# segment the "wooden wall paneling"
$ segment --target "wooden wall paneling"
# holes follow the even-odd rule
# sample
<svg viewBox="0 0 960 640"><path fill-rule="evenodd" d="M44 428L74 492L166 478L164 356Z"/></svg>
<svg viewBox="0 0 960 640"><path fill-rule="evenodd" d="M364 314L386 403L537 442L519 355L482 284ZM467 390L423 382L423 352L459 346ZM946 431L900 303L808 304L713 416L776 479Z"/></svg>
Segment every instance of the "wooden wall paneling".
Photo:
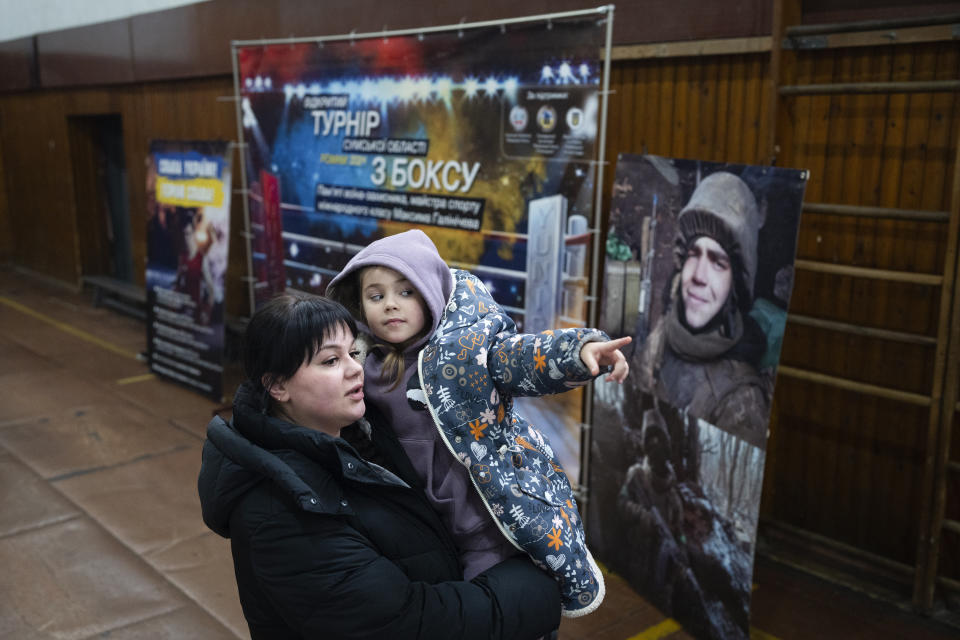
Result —
<svg viewBox="0 0 960 640"><path fill-rule="evenodd" d="M861 498L870 493L872 455L868 443L873 439L874 425L864 417L864 405L876 406L872 398L852 396L844 406L847 420L842 439L838 444L838 497L836 503L838 525L835 538L855 545L863 540L868 531L869 514L868 501ZM864 200L864 191L869 191L873 182L873 167L879 154L879 145L876 140L876 96L860 94L848 98L846 105L850 110L847 176L843 198L838 202L856 204L869 202L869 193ZM847 293L849 303L846 317L852 324L877 327L879 318L866 318L861 312L866 279L854 278ZM858 217L850 221L853 236L849 254L850 264L863 265L863 238L874 221ZM869 78L872 58L869 51L851 51L851 80ZM851 360L859 358L859 354L873 352L872 341L849 336L846 341L845 349Z"/></svg>
<svg viewBox="0 0 960 640"><path fill-rule="evenodd" d="M781 391L785 385L790 389L791 381L784 376L777 376L776 391L772 399L769 422L769 430L760 509L760 518L766 520L777 517L775 506L784 504L785 500L780 491L780 479L794 457L791 444L794 438L794 430L783 423L783 416L788 415L793 394L786 394ZM775 164L782 167L784 159L783 150L793 147L793 138L795 113L793 108L796 101L782 99L777 91L774 103L771 107L778 110L775 130L771 135L771 142L777 150ZM771 80L777 86L795 81L796 69L796 55L792 52L783 52L778 69L780 74ZM718 101L728 101L733 77L733 60L727 57L724 87L718 94ZM791 348L797 343L793 325L787 322L781 353L781 361L785 361ZM718 116L718 122L723 121L722 127L726 130L728 117L723 109ZM725 156L727 137L725 133L717 142ZM791 309L795 306L791 300Z"/></svg>
<svg viewBox="0 0 960 640"><path fill-rule="evenodd" d="M77 241L81 275L111 275L107 220L103 208L105 195L100 188L99 162L95 126L88 117L68 117L69 155L73 172L74 198L76 215Z"/></svg>
<svg viewBox="0 0 960 640"><path fill-rule="evenodd" d="M731 77L729 93L730 97L729 123L727 129L726 155L725 159L736 162L742 161L741 148L744 133L743 120L743 106L746 101L747 64L748 56L740 55L733 58L731 68Z"/></svg>
<svg viewBox="0 0 960 640"><path fill-rule="evenodd" d="M137 284L145 286L147 240L146 235L147 210L146 197L146 160L149 149L149 143L147 131L148 124L143 99L143 85L135 85L128 88L125 95L123 117L123 129L125 153L127 162L127 173L131 236L131 250L134 269L134 279Z"/></svg>
<svg viewBox="0 0 960 640"><path fill-rule="evenodd" d="M913 515L905 516L901 513L907 506L894 504L890 501L903 494L897 487L911 484L916 480L912 476L916 466L907 464L906 456L909 451L905 444L928 418L924 415L921 422L896 424L897 412L905 408L891 405L888 410L879 412L874 429L877 457L872 467L876 478L871 499L873 527L887 523L887 534L882 536L874 527L867 542L874 551L889 556L896 551L888 540L902 536L906 523ZM894 94L887 95L882 150L882 160L878 177L880 185L880 206L897 208L901 188L900 177L905 159L907 94ZM888 219L879 219L874 222L874 260L868 266L879 268L896 268L896 236L906 231L899 225L910 224ZM903 304L895 295L898 287L889 282L873 282L869 306L877 318L891 319L891 304ZM895 48L892 54L889 81L908 80L912 65L912 54L904 48ZM887 344L880 344L874 351L876 369L890 366L890 352ZM877 400L879 405L889 404L888 400ZM903 432L915 432L905 438ZM899 450L899 456L893 454L891 450ZM910 546L903 540L904 547Z"/></svg>
<svg viewBox="0 0 960 640"><path fill-rule="evenodd" d="M708 152L704 148L702 141L703 136L707 128L701 117L701 104L705 98L704 93L708 85L703 72L703 58L698 56L687 59L688 63L687 112L686 119L687 127L686 144L686 157L698 159L709 159Z"/></svg>
<svg viewBox="0 0 960 640"><path fill-rule="evenodd" d="M668 157L675 156L673 144L673 132L675 113L674 91L676 66L669 60L656 60L656 65L658 69L657 92L659 96L659 110L660 117L658 134L655 148L650 151L655 154Z"/></svg>
<svg viewBox="0 0 960 640"><path fill-rule="evenodd" d="M830 391L822 385L808 385L804 397L808 420L798 438L799 442L795 455L799 455L802 475L795 479L805 486L802 497L809 515L806 521L798 525L806 529L817 530L824 511L816 506L817 498L823 495L822 474L819 470L825 454L825 446L820 432L823 427L822 416L824 405L828 400ZM810 101L806 134L799 143L805 147L805 166L812 171L805 198L814 201L825 201L824 188L827 165L824 151L829 137L829 118L830 98L825 96L812 96ZM809 348L805 350L804 361L801 367L829 373L836 347L835 338L824 332L818 332ZM813 274L798 270L798 280L808 280L807 303L815 309L822 309L828 301L826 292L832 283L826 274ZM824 235L821 220L807 216L801 219L800 235L808 237L806 249L814 259L820 258ZM833 58L829 51L813 57L809 72L812 82L829 82L833 76Z"/></svg>
<svg viewBox="0 0 960 640"><path fill-rule="evenodd" d="M699 80L695 87L696 99L694 103L697 109L693 116L696 121L695 157L707 160L715 160L719 157L716 154L713 140L716 129L716 110L715 106L717 86L717 62L701 56L696 61L696 69Z"/></svg>
<svg viewBox="0 0 960 640"><path fill-rule="evenodd" d="M621 67L620 83L617 90L619 118L617 124L621 135L613 136L608 135L608 140L614 138L616 142L610 146L616 146L620 152L630 153L635 150L625 146L625 140L631 139L626 134L632 136L637 128L644 126L644 121L637 118L635 103L637 92L635 80L637 67L639 63L635 61L631 61ZM612 118L607 120L613 122Z"/></svg>
<svg viewBox="0 0 960 640"><path fill-rule="evenodd" d="M77 233L74 206L73 181L61 94L57 92L15 95L3 99L4 123L15 122L17 127L7 126L4 133L4 158L8 179L11 230L15 239L13 256L14 262L40 274L77 286L79 282L79 269L76 238Z"/></svg>
<svg viewBox="0 0 960 640"><path fill-rule="evenodd" d="M131 82L135 80L132 55L132 39L130 33L130 18L125 18L78 27L37 34L37 62L41 84L44 88Z"/></svg>
<svg viewBox="0 0 960 640"><path fill-rule="evenodd" d="M34 87L37 81L36 59L35 57L34 36L0 42L0 91L22 91Z"/></svg>
<svg viewBox="0 0 960 640"><path fill-rule="evenodd" d="M715 58L715 73L716 88L714 98L712 102L715 111L713 116L714 126L711 147L714 160L722 160L728 157L728 138L729 120L732 112L731 97L731 77L732 63L731 56L722 56Z"/></svg>
<svg viewBox="0 0 960 640"><path fill-rule="evenodd" d="M688 115L688 106L690 90L690 66L689 59L680 59L669 61L675 69L675 81L673 87L673 110L671 118L672 122L672 134L670 142L670 156L674 157L685 158L689 157L687 146L689 132Z"/></svg>
<svg viewBox="0 0 960 640"><path fill-rule="evenodd" d="M835 409L845 400L849 402L848 393L836 388L824 388L823 399L828 408L817 421L824 436L817 440L817 454L821 472L814 475L815 483L811 498L820 497L823 508L816 510L815 530L831 537L840 535L839 521L844 519L839 509L841 471L838 467L838 446L854 426L840 418L842 412ZM836 203L843 201L849 175L850 150L848 141L849 129L855 116L851 114L849 95L830 96L825 123L825 144L820 152L825 155L821 197L824 202ZM816 337L818 344L816 370L853 379L860 379L850 365L853 361L849 337L837 331L821 331ZM848 217L821 214L817 247L823 260L845 264L849 263L851 228L855 222ZM854 278L833 276L828 279L818 297L818 308L826 310L830 316L847 319L850 312L850 289ZM839 51L832 53L832 82L839 81L849 76L851 61Z"/></svg>
<svg viewBox="0 0 960 640"><path fill-rule="evenodd" d="M623 114L631 121L618 135L622 144L631 153L644 153L644 136L650 123L647 113L647 103L650 90L644 80L648 65L646 60L632 60L630 66L630 72L625 76L630 85L630 111Z"/></svg>
<svg viewBox="0 0 960 640"><path fill-rule="evenodd" d="M624 132L630 134L624 137L631 153L644 153L648 147L647 142L651 130L655 130L657 120L650 112L651 103L656 103L649 78L651 68L648 61L635 61L632 65L632 73L631 80L634 106L632 114L633 122L631 127Z"/></svg>
<svg viewBox="0 0 960 640"><path fill-rule="evenodd" d="M912 555L915 551L920 519L924 517L920 512L920 495L923 479L923 455L927 446L925 426L931 418L929 410L907 429L897 429L888 422L884 425L903 449L907 463L892 471L900 471L901 478L888 478L888 500L895 505L911 505L902 513L904 544ZM907 95L903 137L904 150L899 179L901 186L896 207L915 209L920 207L919 191L923 183L923 149L928 131L932 96L923 92ZM907 271L943 273L942 267L932 269L916 261L916 252L920 241L918 224L910 221L892 221L895 235L892 240L893 254L889 263L890 268ZM914 327L925 323L933 307L938 307L939 290L935 287L922 288L916 285L908 285L910 305L895 299L893 289L889 291L888 310L895 308L904 315L904 324ZM920 382L919 392L929 396L931 389L922 382L930 380L930 363L914 363L912 368L897 356L903 345L887 344L884 349L888 364L886 368L890 382L899 381L901 388L911 388L910 380ZM903 71L909 79L921 80L928 62L923 52L930 49L925 47L916 53L911 52L909 67L904 60Z"/></svg>
<svg viewBox="0 0 960 640"><path fill-rule="evenodd" d="M758 98L759 112L757 120L757 134L756 149L753 162L758 164L769 165L772 159L770 148L771 135L769 131L775 117L772 112L775 105L771 105L771 93L769 87L769 77L771 70L771 61L769 56L759 56L755 56L759 66L758 87Z"/></svg>
<svg viewBox="0 0 960 640"><path fill-rule="evenodd" d="M959 405L955 403L960 365L960 298L956 286L960 278L960 246L960 165L960 139L954 138L957 142L950 169L952 178L950 186L950 217L944 271L945 278L941 291L941 304L937 331L939 340L934 362L936 373L932 395L934 400L926 436L921 514L924 520L919 523L920 534L917 549L918 564L914 586L914 605L922 610L929 610L933 602L938 556L942 544L954 545L954 534L943 529L944 505L948 488L946 464L950 458L950 438Z"/></svg>
<svg viewBox="0 0 960 640"><path fill-rule="evenodd" d="M794 524L792 505L801 503L796 494L798 484L790 480L801 474L799 449L802 445L802 431L796 424L799 407L803 406L802 393L810 384L778 375L770 421L775 425L767 449L775 448L774 465L766 468L765 475L773 477L765 487L763 499L767 515ZM781 147L780 164L791 167L806 168L803 145L791 143L794 139L803 140L809 125L809 98L780 99L781 116L778 120ZM795 362L793 354L805 343L803 333L810 328L787 324L780 362ZM795 83L802 64L809 66L809 60L800 61L794 52L784 58L782 83ZM735 104L737 95L742 95L743 57L737 57L731 61L731 104ZM790 309L803 308L803 296L798 289L803 283L796 273ZM733 132L739 128L731 112L728 149L734 148ZM770 484L774 487L771 500L767 488ZM797 241L805 240L802 234Z"/></svg>
<svg viewBox="0 0 960 640"><path fill-rule="evenodd" d="M763 56L751 55L746 57L745 98L742 104L742 137L737 161L749 164L756 164L760 162L762 154L758 155L757 150L761 144L760 125L760 113L763 85Z"/></svg>

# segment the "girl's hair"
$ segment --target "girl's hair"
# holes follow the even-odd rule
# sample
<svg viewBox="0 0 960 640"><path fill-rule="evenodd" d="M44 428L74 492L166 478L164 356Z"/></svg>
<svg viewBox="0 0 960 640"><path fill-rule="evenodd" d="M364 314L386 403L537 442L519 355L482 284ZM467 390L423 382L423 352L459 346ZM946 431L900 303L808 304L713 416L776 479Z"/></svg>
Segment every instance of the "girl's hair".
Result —
<svg viewBox="0 0 960 640"><path fill-rule="evenodd" d="M424 325L418 333L402 343L395 344L380 342L370 329L372 336L376 341L373 345L383 350L385 355L381 373L381 382L390 383L388 390L393 391L403 380L405 368L404 353L408 347L418 342L432 330L432 314L420 295L420 298L424 313ZM362 283L363 275L368 269L379 267L379 265L369 265L358 270L350 285L355 299L359 307L358 312L360 319L369 327L364 310L362 294Z"/></svg>
<svg viewBox="0 0 960 640"><path fill-rule="evenodd" d="M264 411L268 408L269 395L267 390L273 383L291 378L303 363L309 363L324 340L336 334L338 330L345 329L355 336L357 332L356 323L348 310L340 304L325 297L302 293L283 293L272 298L258 309L247 324L244 337L244 370L246 377L264 399Z"/></svg>

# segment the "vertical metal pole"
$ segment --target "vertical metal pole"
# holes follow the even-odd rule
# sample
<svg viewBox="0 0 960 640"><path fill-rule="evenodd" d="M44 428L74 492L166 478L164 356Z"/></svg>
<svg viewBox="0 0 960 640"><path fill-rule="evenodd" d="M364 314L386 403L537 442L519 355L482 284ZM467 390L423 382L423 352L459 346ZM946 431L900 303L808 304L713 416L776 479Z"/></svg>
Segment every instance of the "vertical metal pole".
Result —
<svg viewBox="0 0 960 640"><path fill-rule="evenodd" d="M252 234L249 211L249 190L246 172L246 165L245 144L243 132L243 124L242 107L239 86L238 54L236 42L231 42L231 52L234 88L234 98L236 113L239 160L242 189L241 193L244 218L244 232L246 251L247 279L250 317L255 311L255 285L253 272L252 251L251 241Z"/></svg>
<svg viewBox="0 0 960 640"><path fill-rule="evenodd" d="M778 89L781 63L782 51L781 43L784 29L784 0L772 0L771 50L769 72L768 97L768 109L769 115L767 124L766 157L761 158L761 162L770 165L775 164L778 152L776 141L777 116L779 107L779 93Z"/></svg>
<svg viewBox="0 0 960 640"><path fill-rule="evenodd" d="M598 290L597 283L603 230L599 228L602 216L601 211L602 204L608 103L614 9L614 5L606 5L606 31L604 52L600 118L600 133L597 154L598 161L595 188L595 202L591 225L593 229L590 279L589 283L588 326L593 328L597 326ZM589 428L581 429L581 439L579 485L585 486L589 477L590 441ZM584 424L588 426L592 424L593 400L593 384L584 389L584 407L582 415ZM589 493L583 493L581 500L582 517L586 512Z"/></svg>

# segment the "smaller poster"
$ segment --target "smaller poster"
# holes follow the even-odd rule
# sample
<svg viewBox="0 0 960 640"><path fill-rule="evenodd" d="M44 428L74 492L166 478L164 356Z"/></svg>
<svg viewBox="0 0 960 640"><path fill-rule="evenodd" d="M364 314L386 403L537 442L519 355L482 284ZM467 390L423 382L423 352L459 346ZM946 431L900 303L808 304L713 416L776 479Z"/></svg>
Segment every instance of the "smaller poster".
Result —
<svg viewBox="0 0 960 640"><path fill-rule="evenodd" d="M148 302L148 354L151 371L166 378L176 381L217 401L222 400L224 335L224 286L228 261L231 173L229 143L222 141L152 141L147 161L147 260L146 283Z"/></svg>
<svg viewBox="0 0 960 640"><path fill-rule="evenodd" d="M623 385L596 385L590 458L588 536L597 557L666 615L676 619L694 638L719 640L748 639L751 581L770 408L791 291L799 220L807 173L799 170L626 155L619 157L613 188L600 327L614 337L630 335L635 339L626 351L632 371Z"/></svg>

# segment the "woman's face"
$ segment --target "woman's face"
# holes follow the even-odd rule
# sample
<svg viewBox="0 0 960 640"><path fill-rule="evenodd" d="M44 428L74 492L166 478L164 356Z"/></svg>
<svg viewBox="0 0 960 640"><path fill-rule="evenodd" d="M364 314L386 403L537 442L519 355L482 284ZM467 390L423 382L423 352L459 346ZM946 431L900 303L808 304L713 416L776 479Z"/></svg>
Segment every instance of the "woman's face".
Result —
<svg viewBox="0 0 960 640"><path fill-rule="evenodd" d="M732 285L732 275L730 259L720 244L710 237L701 236L690 245L681 273L681 288L687 325L693 329L700 329L710 322L723 306L727 299Z"/></svg>
<svg viewBox="0 0 960 640"><path fill-rule="evenodd" d="M271 395L278 404L278 408L283 417L294 423L333 435L338 436L341 429L362 417L365 411L363 388L363 367L354 357L354 337L347 327L341 326L325 339L309 363L305 361L292 377L271 387Z"/></svg>

